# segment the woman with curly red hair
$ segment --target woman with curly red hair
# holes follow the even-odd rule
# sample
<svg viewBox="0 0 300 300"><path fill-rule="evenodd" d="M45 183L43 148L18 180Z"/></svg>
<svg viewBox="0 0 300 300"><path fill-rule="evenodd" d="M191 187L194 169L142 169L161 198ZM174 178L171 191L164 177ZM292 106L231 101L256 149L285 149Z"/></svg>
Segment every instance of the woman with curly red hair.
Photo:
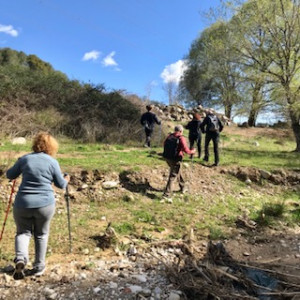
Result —
<svg viewBox="0 0 300 300"><path fill-rule="evenodd" d="M29 255L28 251L30 239L32 234L34 235L35 249L35 258L31 272L32 275L41 276L45 270L45 260L49 235L50 223L55 211L55 200L52 182L57 187L62 189L66 188L70 178L68 175L64 176L62 175L58 161L54 158L58 150L58 143L54 137L47 133L41 132L34 137L32 148L33 152L23 156L8 170L6 174L8 179L15 179L22 174L22 181L16 196L13 209L14 218L16 226L15 247L15 269L13 277L16 279L21 279L25 276L24 271L25 267L29 260Z"/></svg>

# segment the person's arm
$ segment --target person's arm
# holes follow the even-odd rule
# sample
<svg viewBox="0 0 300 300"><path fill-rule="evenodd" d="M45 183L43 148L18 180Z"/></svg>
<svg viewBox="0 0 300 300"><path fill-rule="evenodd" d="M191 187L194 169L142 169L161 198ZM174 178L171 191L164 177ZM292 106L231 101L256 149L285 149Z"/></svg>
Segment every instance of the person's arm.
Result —
<svg viewBox="0 0 300 300"><path fill-rule="evenodd" d="M205 127L207 124L207 118L206 116L200 126L200 128L203 134L204 132L205 134Z"/></svg>
<svg viewBox="0 0 300 300"><path fill-rule="evenodd" d="M179 140L179 144L180 142L179 147L180 151L184 152L188 154L193 154L195 153L195 149L191 149L191 151L187 145L185 138L182 135Z"/></svg>
<svg viewBox="0 0 300 300"><path fill-rule="evenodd" d="M143 114L141 117L140 121L141 125L144 125L144 119L145 115Z"/></svg>
<svg viewBox="0 0 300 300"><path fill-rule="evenodd" d="M18 159L16 163L9 169L8 169L6 173L6 177L11 180L14 179L15 179L20 175L22 171L21 170L21 159Z"/></svg>
<svg viewBox="0 0 300 300"><path fill-rule="evenodd" d="M53 178L53 182L56 187L63 189L65 189L68 183L67 177L66 179L64 178L61 172L58 162L55 160L52 166Z"/></svg>
<svg viewBox="0 0 300 300"><path fill-rule="evenodd" d="M192 122L190 122L185 126L186 127L184 128L189 130L190 128L190 123Z"/></svg>
<svg viewBox="0 0 300 300"><path fill-rule="evenodd" d="M223 132L222 131L224 127L223 123L221 122L219 118L218 117L219 129L220 127L219 132Z"/></svg>
<svg viewBox="0 0 300 300"><path fill-rule="evenodd" d="M159 126L161 123L161 122L154 113L154 120Z"/></svg>

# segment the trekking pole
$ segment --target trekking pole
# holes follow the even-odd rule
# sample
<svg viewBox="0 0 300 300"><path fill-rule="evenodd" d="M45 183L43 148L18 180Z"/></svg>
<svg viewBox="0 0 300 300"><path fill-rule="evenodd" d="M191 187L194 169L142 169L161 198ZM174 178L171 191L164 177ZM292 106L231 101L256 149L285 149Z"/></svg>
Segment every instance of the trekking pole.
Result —
<svg viewBox="0 0 300 300"><path fill-rule="evenodd" d="M67 208L68 227L69 241L69 251L71 254L72 250L72 245L71 230L70 213L69 197L68 184L66 187L65 197Z"/></svg>
<svg viewBox="0 0 300 300"><path fill-rule="evenodd" d="M12 185L11 192L7 208L5 213L5 217L2 228L0 238L0 242L1 242L3 235L6 223L8 216L9 211L11 206L12 201L12 197L13 195L16 182L16 179L14 179Z"/></svg>

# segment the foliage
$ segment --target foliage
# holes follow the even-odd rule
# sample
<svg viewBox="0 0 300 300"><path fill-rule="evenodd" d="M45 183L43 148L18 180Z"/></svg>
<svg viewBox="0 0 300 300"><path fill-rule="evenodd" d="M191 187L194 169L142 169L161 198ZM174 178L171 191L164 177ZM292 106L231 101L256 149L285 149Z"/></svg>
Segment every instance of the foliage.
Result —
<svg viewBox="0 0 300 300"><path fill-rule="evenodd" d="M202 32L201 36L193 42L187 59L189 68L185 73L181 85L181 89L189 94L200 104L208 104L211 106L222 105L225 109L225 114L230 118L233 104L240 101L238 86L239 84L239 67L237 63L237 57L231 45L230 41L232 37L227 25L225 22L219 21L214 24Z"/></svg>
<svg viewBox="0 0 300 300"><path fill-rule="evenodd" d="M233 108L240 113L248 113L248 122L250 126L255 126L258 113L265 109L276 108L272 112L277 112L280 106L280 116L289 116L296 141L296 151L300 153L300 101L298 96L300 89L299 71L300 67L300 0L249 0L247 1L223 1L224 7L230 10L229 18L222 18L222 15L193 42L187 58L188 67L180 84L181 95L189 102L196 102L201 105L208 103L212 106L220 105L224 108L226 116L230 118Z"/></svg>
<svg viewBox="0 0 300 300"><path fill-rule="evenodd" d="M129 140L136 140L141 137L137 134L139 130L140 106L124 97L121 93L116 91L106 92L104 85L82 84L75 80L71 81L62 73L54 70L50 64L44 62L34 55L26 55L22 52L18 52L8 48L0 49L0 116L2 123L0 135L25 136L32 135L41 130L49 131L56 135L60 134L85 141L92 142L99 141L123 143Z"/></svg>

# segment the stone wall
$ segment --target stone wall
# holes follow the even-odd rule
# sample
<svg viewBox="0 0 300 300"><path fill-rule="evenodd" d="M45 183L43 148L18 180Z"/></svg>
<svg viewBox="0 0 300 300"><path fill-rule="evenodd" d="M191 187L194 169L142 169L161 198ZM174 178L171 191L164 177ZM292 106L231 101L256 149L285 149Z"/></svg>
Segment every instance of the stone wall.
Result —
<svg viewBox="0 0 300 300"><path fill-rule="evenodd" d="M223 123L225 125L229 125L233 122L223 114L219 113L214 110L210 108L205 108L200 105L191 109L186 109L181 105L167 105L157 104L153 106L153 111L158 115L160 119L165 120L177 122L182 122L184 123L189 121L193 118L193 114L197 112L198 113L202 116L202 119L206 116L209 111L213 111L220 119Z"/></svg>

